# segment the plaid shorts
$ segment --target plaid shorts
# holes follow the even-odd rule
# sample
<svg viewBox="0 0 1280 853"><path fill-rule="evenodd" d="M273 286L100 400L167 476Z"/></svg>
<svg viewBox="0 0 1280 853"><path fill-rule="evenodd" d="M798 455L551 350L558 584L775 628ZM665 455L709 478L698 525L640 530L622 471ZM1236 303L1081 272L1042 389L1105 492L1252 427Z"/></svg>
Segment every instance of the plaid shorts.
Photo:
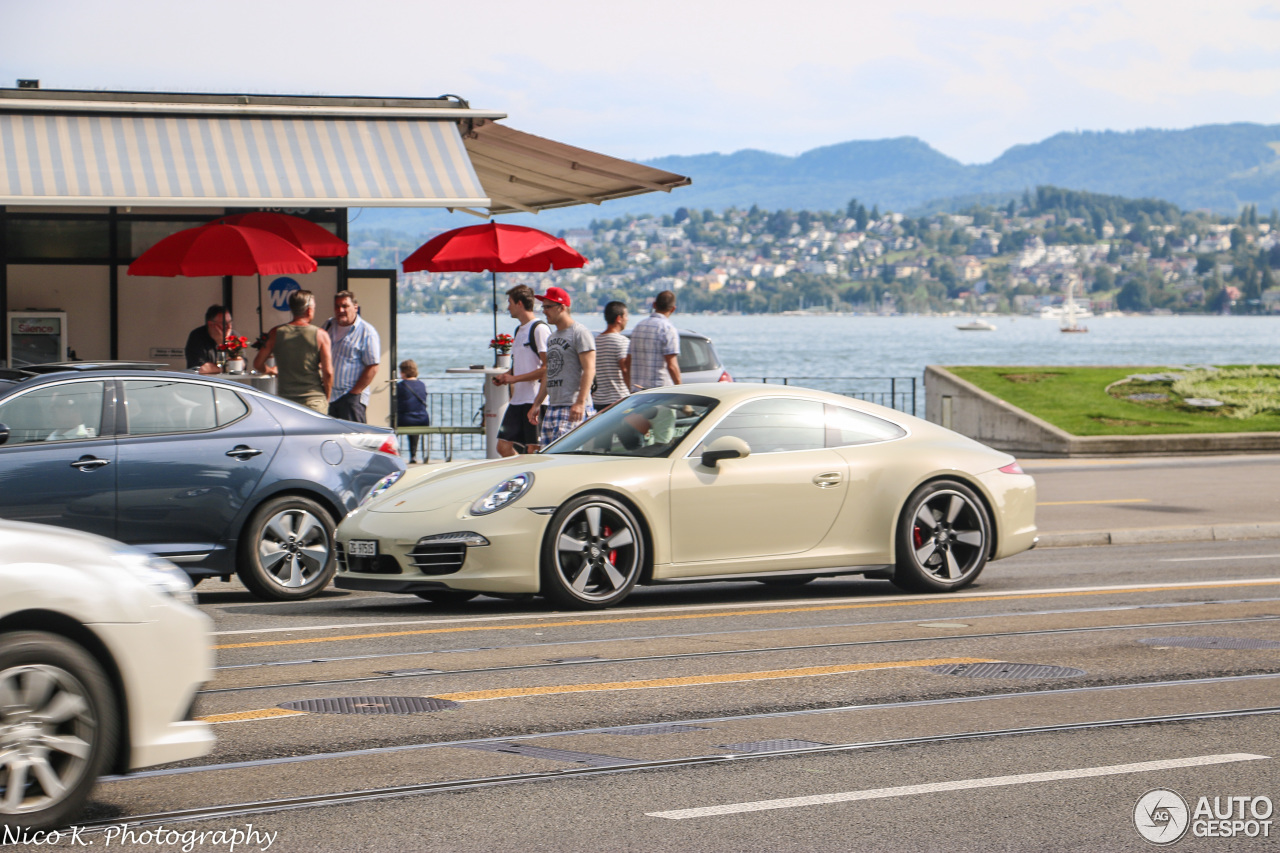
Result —
<svg viewBox="0 0 1280 853"><path fill-rule="evenodd" d="M582 423L582 421L570 421L571 406L548 406L540 421L540 444L544 448ZM588 401L585 407L583 421L591 417L596 413L592 403Z"/></svg>

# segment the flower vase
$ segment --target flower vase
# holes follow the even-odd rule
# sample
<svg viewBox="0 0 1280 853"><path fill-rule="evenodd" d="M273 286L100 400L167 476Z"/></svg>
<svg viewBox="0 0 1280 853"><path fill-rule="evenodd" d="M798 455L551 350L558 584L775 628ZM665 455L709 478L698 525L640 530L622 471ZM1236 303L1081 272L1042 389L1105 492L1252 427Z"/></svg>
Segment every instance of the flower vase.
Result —
<svg viewBox="0 0 1280 853"><path fill-rule="evenodd" d="M244 358L230 358L224 363L223 372L229 374L242 374L245 372L246 362Z"/></svg>
<svg viewBox="0 0 1280 853"><path fill-rule="evenodd" d="M500 368L509 369L512 364L512 356L508 353L496 353L496 367Z"/></svg>

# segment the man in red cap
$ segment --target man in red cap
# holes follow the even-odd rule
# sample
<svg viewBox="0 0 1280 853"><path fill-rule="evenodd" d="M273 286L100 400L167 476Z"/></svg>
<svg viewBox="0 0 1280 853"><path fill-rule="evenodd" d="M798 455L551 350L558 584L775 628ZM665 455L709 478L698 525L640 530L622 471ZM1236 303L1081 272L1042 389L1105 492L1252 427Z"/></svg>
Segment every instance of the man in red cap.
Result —
<svg viewBox="0 0 1280 853"><path fill-rule="evenodd" d="M546 370L538 396L528 413L529 422L540 425L540 444L545 447L595 414L591 399L591 390L595 376L595 338L584 325L574 320L570 312L571 300L569 294L559 287L550 287L545 294L535 297L540 300L547 320L555 329L547 340ZM547 406L545 416L540 418L540 407L544 400Z"/></svg>

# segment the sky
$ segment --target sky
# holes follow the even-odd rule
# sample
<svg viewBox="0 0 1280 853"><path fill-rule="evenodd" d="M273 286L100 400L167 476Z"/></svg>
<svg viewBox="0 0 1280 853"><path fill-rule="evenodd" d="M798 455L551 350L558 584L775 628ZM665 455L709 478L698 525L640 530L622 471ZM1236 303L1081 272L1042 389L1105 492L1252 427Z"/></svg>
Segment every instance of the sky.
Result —
<svg viewBox="0 0 1280 853"><path fill-rule="evenodd" d="M1034 143L1062 131L1172 129L1227 122L1280 123L1280 2L1125 0L1082 4L995 0L650 0L640 3L564 0L404 1L264 0L0 0L0 88L34 77L44 88L429 97L457 93L476 107L507 112L512 127L628 159L759 149L789 155L849 140L915 136L964 163L987 163L1015 144Z"/></svg>

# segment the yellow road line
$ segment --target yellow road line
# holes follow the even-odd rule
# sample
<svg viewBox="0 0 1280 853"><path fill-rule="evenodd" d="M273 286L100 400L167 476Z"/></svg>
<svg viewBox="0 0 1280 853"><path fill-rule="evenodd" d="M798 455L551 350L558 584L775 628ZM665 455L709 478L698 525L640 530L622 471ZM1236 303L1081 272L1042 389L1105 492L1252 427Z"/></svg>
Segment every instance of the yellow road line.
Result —
<svg viewBox="0 0 1280 853"><path fill-rule="evenodd" d="M240 712L205 716L194 718L198 721L208 723L219 723L236 722L303 715L308 712L276 708L269 708Z"/></svg>
<svg viewBox="0 0 1280 853"><path fill-rule="evenodd" d="M906 600L783 608L772 608L741 612L687 613L658 616L588 619L525 623L514 625L499 625L463 626L311 638L303 638L216 645L211 648L219 650L334 642L436 634L522 630L600 625L727 618L748 615L752 616L894 607L914 607L943 604L961 604L978 602L1028 600L1033 599L1174 591L1188 591L1188 586L1127 587L1123 589L1107 589L997 595L947 599L929 598L921 600ZM1280 585L1280 579L1195 585L1194 590Z"/></svg>
<svg viewBox="0 0 1280 853"><path fill-rule="evenodd" d="M588 692L602 692L641 689L662 688L810 677L895 668L923 667L939 665L998 662L990 659L962 658L942 658L918 660L807 667L779 670L699 676L674 677L631 681L500 689L440 694L432 698L461 702L484 701L497 699Z"/></svg>
<svg viewBox="0 0 1280 853"><path fill-rule="evenodd" d="M1147 503L1151 501L1148 499L1130 498L1132 499L1111 499L1064 501L1038 502L1036 506L1051 506L1072 505L1095 504Z"/></svg>

